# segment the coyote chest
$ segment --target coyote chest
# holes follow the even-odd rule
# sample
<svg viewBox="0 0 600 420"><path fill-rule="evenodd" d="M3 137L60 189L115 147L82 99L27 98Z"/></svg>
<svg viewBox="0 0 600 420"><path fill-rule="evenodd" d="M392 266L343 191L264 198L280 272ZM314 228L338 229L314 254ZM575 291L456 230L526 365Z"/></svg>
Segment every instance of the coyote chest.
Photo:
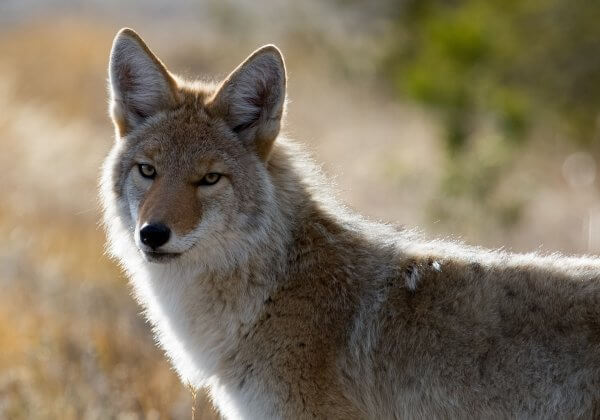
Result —
<svg viewBox="0 0 600 420"><path fill-rule="evenodd" d="M197 388L210 387L213 400L227 418L248 418L249 411L252 407L253 413L249 418L265 418L269 406L268 397L249 379L242 390L237 385L241 379L236 379L231 365L225 360L228 355L234 353L238 345L237 339L244 331L244 316L251 317L242 311L234 316L225 302L221 302L210 291L203 293L198 285L202 280L202 274L170 271L166 273L160 269L151 269L133 277L134 291L154 329L155 335L183 382ZM229 371L231 376L230 381L219 379L224 371ZM240 407L245 408L240 413Z"/></svg>

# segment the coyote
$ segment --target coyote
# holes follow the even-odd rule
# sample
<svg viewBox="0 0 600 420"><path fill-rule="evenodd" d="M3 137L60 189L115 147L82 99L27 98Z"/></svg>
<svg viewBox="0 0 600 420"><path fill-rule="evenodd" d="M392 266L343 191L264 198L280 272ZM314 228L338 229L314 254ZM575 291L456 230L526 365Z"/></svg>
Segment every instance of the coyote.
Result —
<svg viewBox="0 0 600 420"><path fill-rule="evenodd" d="M440 240L427 241L418 233L364 220L335 202L320 171L298 144L280 135L286 100L286 70L280 50L270 44L255 51L220 84L185 81L171 74L132 29L122 29L115 38L110 57L110 110L117 137L103 168L101 191L109 253L121 263L131 280L133 293L154 328L155 336L184 383L207 389L223 417L231 419L297 419L564 418L598 418L600 411L600 260L592 257L544 256L491 251Z"/></svg>

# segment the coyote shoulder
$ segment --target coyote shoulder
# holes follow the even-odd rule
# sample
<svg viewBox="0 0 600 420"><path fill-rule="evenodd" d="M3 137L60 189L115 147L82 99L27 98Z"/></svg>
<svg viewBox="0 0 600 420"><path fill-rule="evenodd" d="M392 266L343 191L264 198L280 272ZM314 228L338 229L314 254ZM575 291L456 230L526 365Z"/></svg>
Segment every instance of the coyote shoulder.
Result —
<svg viewBox="0 0 600 420"><path fill-rule="evenodd" d="M116 140L103 168L101 192L110 253L121 263L131 279L134 294L154 328L156 337L184 382L209 389L214 402L224 417L254 419L281 418L373 419L426 418L593 418L600 415L600 259L589 257L519 255L473 248L445 241L427 241L418 234L367 221L335 204L320 173L299 146L279 134L285 107L286 71L279 49L268 45L254 52L222 82L214 85L186 82L171 74L134 31L125 28L115 37L109 65L111 114L116 130Z"/></svg>

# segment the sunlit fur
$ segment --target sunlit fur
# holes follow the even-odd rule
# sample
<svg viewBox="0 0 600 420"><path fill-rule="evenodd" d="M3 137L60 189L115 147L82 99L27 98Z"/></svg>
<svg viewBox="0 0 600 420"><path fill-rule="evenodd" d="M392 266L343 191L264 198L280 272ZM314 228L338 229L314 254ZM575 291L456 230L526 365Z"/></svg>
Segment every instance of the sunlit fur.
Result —
<svg viewBox="0 0 600 420"><path fill-rule="evenodd" d="M447 241L423 239L419 234L364 220L336 203L323 175L298 145L278 134L285 100L285 68L275 47L260 49L220 85L187 84L173 77L130 29L118 34L111 58L111 103L117 138L103 169L101 192L109 253L120 262L130 278L135 296L153 327L157 339L183 381L198 387L208 387L218 409L227 418L265 419L336 418L597 418L600 394L600 261L594 257L518 255L475 248ZM141 253L139 225L157 217L175 230L164 249L182 255L166 262L149 262ZM228 175L212 187L194 186L192 181L214 168ZM135 164L149 159L159 173L154 181L140 177ZM153 95L141 95L147 81L153 83Z"/></svg>

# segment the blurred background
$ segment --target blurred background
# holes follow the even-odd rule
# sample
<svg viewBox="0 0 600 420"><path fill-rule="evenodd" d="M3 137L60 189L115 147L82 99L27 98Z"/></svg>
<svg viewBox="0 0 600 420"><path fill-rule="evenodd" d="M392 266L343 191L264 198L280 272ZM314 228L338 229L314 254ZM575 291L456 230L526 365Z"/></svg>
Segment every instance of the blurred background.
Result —
<svg viewBox="0 0 600 420"><path fill-rule="evenodd" d="M194 406L197 419L217 418L202 392L195 402L154 345L151 335L119 269L103 255L104 234L100 228L96 189L100 165L112 142L113 128L107 116L106 67L113 35L124 25L136 29L172 71L190 77L222 78L260 44L276 43L286 55L289 77L288 135L306 143L347 204L370 218L421 229L429 236L441 236L508 250L597 254L600 250L600 203L597 177L600 154L600 2L570 2L566 0L387 0L368 2L347 0L290 2L282 0L137 1L1 0L0 5L0 169L0 391L0 419L137 419L190 418Z"/></svg>

